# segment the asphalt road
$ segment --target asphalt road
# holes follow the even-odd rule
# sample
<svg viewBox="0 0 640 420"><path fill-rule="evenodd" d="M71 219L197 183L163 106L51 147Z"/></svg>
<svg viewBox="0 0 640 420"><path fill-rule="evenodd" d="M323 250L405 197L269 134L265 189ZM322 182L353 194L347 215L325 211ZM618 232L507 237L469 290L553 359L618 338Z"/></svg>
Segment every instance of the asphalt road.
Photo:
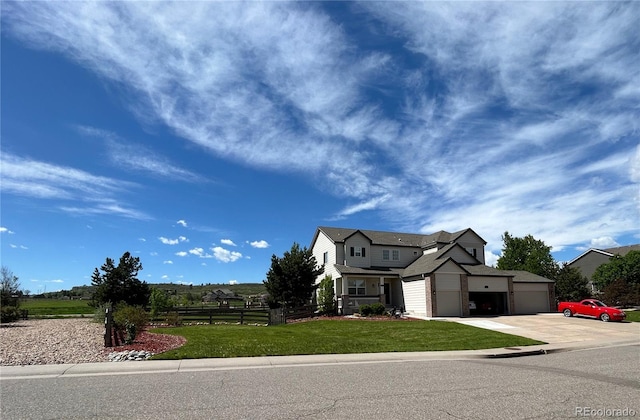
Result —
<svg viewBox="0 0 640 420"><path fill-rule="evenodd" d="M117 374L91 374L80 376L35 377L20 379L3 378L0 382L0 416L1 420L45 418L49 419L98 418L185 419L201 418L226 419L540 419L578 418L585 414L592 418L640 418L640 348L637 344L616 347L580 350L542 355L502 359L471 358L462 360L427 360L326 363L252 367L244 366L168 373L127 371Z"/></svg>

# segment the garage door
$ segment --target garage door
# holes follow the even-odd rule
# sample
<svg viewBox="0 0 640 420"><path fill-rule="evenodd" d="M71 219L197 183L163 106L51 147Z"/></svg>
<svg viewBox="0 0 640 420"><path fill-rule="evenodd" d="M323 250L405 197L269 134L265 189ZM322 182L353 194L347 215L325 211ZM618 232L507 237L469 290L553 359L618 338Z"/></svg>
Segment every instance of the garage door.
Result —
<svg viewBox="0 0 640 420"><path fill-rule="evenodd" d="M548 290L547 284L514 284L514 294L515 314L530 314L550 311L549 305Z"/></svg>
<svg viewBox="0 0 640 420"><path fill-rule="evenodd" d="M462 316L461 309L460 292L456 291L438 291L436 294L437 313L436 316Z"/></svg>

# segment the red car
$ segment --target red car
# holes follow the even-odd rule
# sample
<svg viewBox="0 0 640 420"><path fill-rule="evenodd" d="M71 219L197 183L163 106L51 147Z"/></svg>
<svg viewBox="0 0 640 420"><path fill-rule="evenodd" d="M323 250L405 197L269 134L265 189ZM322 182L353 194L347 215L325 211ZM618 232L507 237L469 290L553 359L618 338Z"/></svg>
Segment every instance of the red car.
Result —
<svg viewBox="0 0 640 420"><path fill-rule="evenodd" d="M585 299L580 302L561 302L558 306L558 311L563 313L565 317L570 317L574 315L584 316L599 319L605 322L612 321L623 321L626 317L624 311L606 305L602 302L595 299Z"/></svg>

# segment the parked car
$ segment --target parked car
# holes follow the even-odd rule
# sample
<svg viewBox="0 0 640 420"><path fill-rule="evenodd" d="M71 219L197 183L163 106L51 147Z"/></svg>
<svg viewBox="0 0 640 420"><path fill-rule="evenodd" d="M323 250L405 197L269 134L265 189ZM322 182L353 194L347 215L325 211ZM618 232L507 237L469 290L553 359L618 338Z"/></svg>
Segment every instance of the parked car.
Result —
<svg viewBox="0 0 640 420"><path fill-rule="evenodd" d="M585 299L580 302L560 302L558 306L558 311L563 313L565 317L570 317L574 315L584 316L599 319L605 322L612 321L623 321L626 317L625 312L616 308L610 307L598 300L594 299Z"/></svg>

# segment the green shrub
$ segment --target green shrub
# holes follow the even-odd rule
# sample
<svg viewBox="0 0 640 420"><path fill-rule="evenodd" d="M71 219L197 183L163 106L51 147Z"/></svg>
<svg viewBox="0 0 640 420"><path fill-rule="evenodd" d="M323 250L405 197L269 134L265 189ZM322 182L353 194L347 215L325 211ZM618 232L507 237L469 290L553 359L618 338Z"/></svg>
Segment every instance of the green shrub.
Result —
<svg viewBox="0 0 640 420"><path fill-rule="evenodd" d="M326 275L319 285L318 298L318 303L320 307L321 312L326 315L333 315L336 313L336 309L334 289L334 283L331 275Z"/></svg>
<svg viewBox="0 0 640 420"><path fill-rule="evenodd" d="M386 313L386 310L385 305L379 302L377 302L370 305L371 309L371 314L375 316L377 316L382 315Z"/></svg>
<svg viewBox="0 0 640 420"><path fill-rule="evenodd" d="M116 307L113 318L114 324L117 329L126 333L125 340L125 344L132 344L138 332L140 332L149 323L148 315L142 307L138 307L121 304Z"/></svg>
<svg viewBox="0 0 640 420"><path fill-rule="evenodd" d="M182 324L182 319L176 311L172 311L167 314L166 321L168 325L173 326L181 326Z"/></svg>
<svg viewBox="0 0 640 420"><path fill-rule="evenodd" d="M0 323L4 323L11 322L18 320L20 316L20 313L17 307L13 306L2 306L0 309Z"/></svg>
<svg viewBox="0 0 640 420"><path fill-rule="evenodd" d="M385 314L386 310L385 305L379 302L371 304L359 305L359 311L360 315L365 317L372 316L377 316Z"/></svg>
<svg viewBox="0 0 640 420"><path fill-rule="evenodd" d="M366 317L371 315L372 313L371 305L367 304L365 304L359 306L359 311L360 315Z"/></svg>

